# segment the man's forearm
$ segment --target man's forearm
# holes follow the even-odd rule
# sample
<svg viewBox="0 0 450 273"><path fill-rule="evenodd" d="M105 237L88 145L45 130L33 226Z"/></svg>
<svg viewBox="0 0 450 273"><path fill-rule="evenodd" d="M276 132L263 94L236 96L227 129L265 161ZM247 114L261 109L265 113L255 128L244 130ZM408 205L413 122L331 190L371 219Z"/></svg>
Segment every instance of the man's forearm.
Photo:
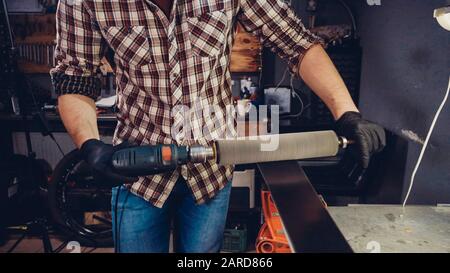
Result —
<svg viewBox="0 0 450 273"><path fill-rule="evenodd" d="M99 139L99 134L97 124L97 119L95 103L91 98L85 96L73 94L67 94L59 97L58 100L58 107L60 115L66 129L77 147L80 148L85 141L91 139Z"/></svg>
<svg viewBox="0 0 450 273"><path fill-rule="evenodd" d="M324 102L328 107L337 121L346 111L358 111L358 110L351 97L346 86L331 60L321 45L315 45L307 51L300 65L299 72L300 75L305 82Z"/></svg>

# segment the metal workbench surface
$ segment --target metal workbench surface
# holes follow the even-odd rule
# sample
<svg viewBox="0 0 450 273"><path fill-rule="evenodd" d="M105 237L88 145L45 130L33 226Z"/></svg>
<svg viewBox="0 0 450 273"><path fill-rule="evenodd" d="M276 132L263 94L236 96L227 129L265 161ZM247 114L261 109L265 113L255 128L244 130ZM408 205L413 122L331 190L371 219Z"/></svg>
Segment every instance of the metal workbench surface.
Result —
<svg viewBox="0 0 450 273"><path fill-rule="evenodd" d="M358 205L343 207L329 207L328 211L350 245L356 253L381 252L381 253L404 252L450 252L450 207L440 206L435 207L427 206L407 206L404 208L400 206Z"/></svg>

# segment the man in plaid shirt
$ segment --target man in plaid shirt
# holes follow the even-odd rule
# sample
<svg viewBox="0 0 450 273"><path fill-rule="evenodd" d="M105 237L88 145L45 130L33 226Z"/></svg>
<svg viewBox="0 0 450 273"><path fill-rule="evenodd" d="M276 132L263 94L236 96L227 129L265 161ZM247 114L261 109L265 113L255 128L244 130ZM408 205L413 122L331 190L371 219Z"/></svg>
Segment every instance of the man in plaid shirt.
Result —
<svg viewBox="0 0 450 273"><path fill-rule="evenodd" d="M58 100L60 115L70 135L86 160L97 174L112 182L127 185L113 189L112 211L119 212L119 225L113 227L121 236L115 236L117 250L124 252L168 252L171 221L175 223L175 250L179 252L216 252L220 250L231 188L232 166L219 166L213 161L202 164L189 164L175 171L147 177L126 177L114 172L110 165L111 154L126 141L136 145L164 143L187 144L197 143L207 144L209 139L202 135L202 129L206 124L212 138L221 136L221 131L226 124L219 118L219 129L211 125L212 116L200 115L189 122L193 138L182 138L172 132L172 128L183 126L184 118L182 111L172 111L179 106L215 107L215 117L225 115L227 106L232 105L230 67L230 54L237 22L260 39L263 44L288 61L291 72L300 76L328 106L334 115L341 133L357 142L355 153L366 168L371 154L382 149L384 145L384 133L381 127L362 119L341 78L321 45L320 39L310 33L287 5L280 0L172 0L60 0L57 13L57 65L51 73ZM113 50L116 67L118 122L113 141L116 146L105 144L99 140L94 100L100 95L100 82L97 74L103 57L108 48Z"/></svg>

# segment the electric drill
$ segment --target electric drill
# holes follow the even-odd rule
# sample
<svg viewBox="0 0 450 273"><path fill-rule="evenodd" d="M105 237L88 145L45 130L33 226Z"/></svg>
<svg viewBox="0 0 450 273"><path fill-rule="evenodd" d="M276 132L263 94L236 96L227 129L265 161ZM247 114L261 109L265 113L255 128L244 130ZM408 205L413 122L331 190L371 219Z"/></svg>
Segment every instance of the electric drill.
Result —
<svg viewBox="0 0 450 273"><path fill-rule="evenodd" d="M334 131L321 131L317 132L310 132L262 136L219 140L215 141L209 146L194 145L192 146L178 146L174 144L163 144L138 146L124 149L114 152L112 159L112 165L117 172L129 176L142 176L158 174L173 171L179 166L189 163L202 163L213 160L220 165L231 165L255 163L274 161L293 160L297 160L311 158L334 156L339 152L339 148L346 148L351 142L343 137L338 137Z"/></svg>
<svg viewBox="0 0 450 273"><path fill-rule="evenodd" d="M116 171L122 174L130 176L140 176L151 175L173 171L179 166L186 164L189 162L196 163L201 163L214 158L214 149L210 147L198 146L178 146L174 144L159 144L157 145L146 145L127 148L114 152L112 159L112 164Z"/></svg>

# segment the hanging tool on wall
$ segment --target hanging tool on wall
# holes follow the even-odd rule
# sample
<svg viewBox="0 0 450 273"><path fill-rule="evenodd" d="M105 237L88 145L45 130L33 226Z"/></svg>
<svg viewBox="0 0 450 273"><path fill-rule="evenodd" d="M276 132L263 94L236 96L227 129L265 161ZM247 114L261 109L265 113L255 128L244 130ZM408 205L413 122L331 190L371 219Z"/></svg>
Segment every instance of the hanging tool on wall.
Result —
<svg viewBox="0 0 450 273"><path fill-rule="evenodd" d="M274 161L295 160L333 156L338 153L340 148L345 149L351 142L345 138L337 136L334 131L318 131L312 132L260 136L256 139L242 138L218 140L214 142L211 146L179 146L172 144L149 145L126 148L115 152L112 158L112 166L120 173L131 176L141 176L157 174L175 170L178 166L190 163L201 163L212 160L216 162L220 165L231 165L257 163Z"/></svg>

